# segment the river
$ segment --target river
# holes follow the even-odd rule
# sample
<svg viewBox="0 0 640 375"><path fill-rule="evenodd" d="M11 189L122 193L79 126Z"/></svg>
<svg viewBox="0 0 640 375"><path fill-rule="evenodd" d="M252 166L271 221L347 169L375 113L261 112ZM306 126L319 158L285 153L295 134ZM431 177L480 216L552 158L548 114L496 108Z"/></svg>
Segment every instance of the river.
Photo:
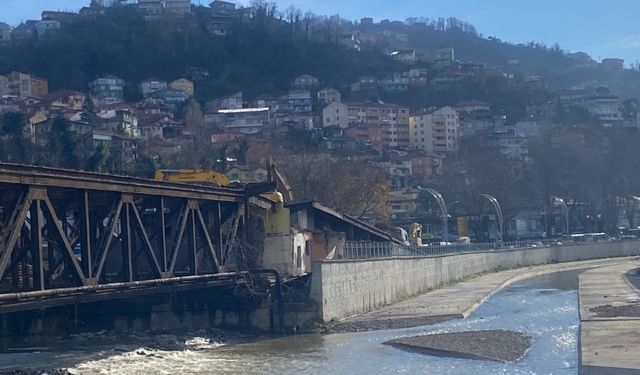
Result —
<svg viewBox="0 0 640 375"><path fill-rule="evenodd" d="M60 338L45 347L0 356L0 370L66 368L75 374L360 374L577 374L577 337L579 323L577 293L577 271L568 271L521 281L499 292L482 305L467 319L454 320L434 325L407 329L331 335L305 335L276 338L263 338L213 335L203 332L181 335L153 335L114 336L108 333ZM474 360L440 358L405 352L382 344L391 339L422 334L487 329L503 329L524 332L534 338L533 346L520 362L506 364Z"/></svg>

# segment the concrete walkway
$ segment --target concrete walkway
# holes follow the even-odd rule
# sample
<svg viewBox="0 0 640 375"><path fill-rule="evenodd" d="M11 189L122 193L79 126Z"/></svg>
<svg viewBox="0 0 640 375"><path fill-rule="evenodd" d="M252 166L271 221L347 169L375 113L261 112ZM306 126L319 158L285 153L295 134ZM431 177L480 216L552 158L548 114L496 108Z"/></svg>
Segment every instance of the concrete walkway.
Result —
<svg viewBox="0 0 640 375"><path fill-rule="evenodd" d="M417 297L368 313L345 319L329 326L327 330L331 333L405 328L436 323L457 318L465 318L477 309L480 305L497 292L515 282L535 276L557 272L586 268L600 267L627 262L638 257L574 262L530 267L511 270L488 274L441 288Z"/></svg>
<svg viewBox="0 0 640 375"><path fill-rule="evenodd" d="M580 275L580 315L581 319L580 332L580 374L584 375L599 374L609 375L618 374L640 374L640 356L638 352L640 348L640 296L637 289L630 283L627 274L640 267L640 261L630 261L616 265L594 269Z"/></svg>

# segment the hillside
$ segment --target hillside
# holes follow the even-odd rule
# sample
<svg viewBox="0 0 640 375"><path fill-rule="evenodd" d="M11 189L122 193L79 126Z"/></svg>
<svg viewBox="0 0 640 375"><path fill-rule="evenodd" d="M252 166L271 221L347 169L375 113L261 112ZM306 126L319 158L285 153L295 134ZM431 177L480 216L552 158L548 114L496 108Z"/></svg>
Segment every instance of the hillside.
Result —
<svg viewBox="0 0 640 375"><path fill-rule="evenodd" d="M399 64L385 55L394 45L378 43L358 51L344 47L339 41L355 31L377 36L393 33L406 35L408 41L401 46L422 50L444 46L454 47L457 60L484 64L490 68L518 77L543 76L551 89L584 86L595 87L603 85L624 98L640 97L640 73L631 70L611 71L592 61L584 61L568 54L557 46L551 48L535 43L514 45L493 37L484 37L472 26L452 18L447 20L367 25L346 21L339 18L303 14L301 10L289 9L283 13L264 5L250 22L236 22L226 37L215 37L210 33L211 11L205 7L195 7L193 15L186 18L169 18L147 22L134 7L120 6L107 8L104 15L79 19L64 25L60 31L46 40L23 40L2 49L0 56L0 73L21 70L47 77L52 90L65 89L86 90L89 81L101 74L115 74L129 83L125 96L130 100L139 100L136 83L150 77L168 80L187 75L188 67L205 69L210 76L197 82L197 97L202 101L241 90L250 98L264 93L285 91L294 77L305 73L314 75L327 85L344 88L358 76L371 75L382 77L400 70ZM415 108L428 104L439 105L450 103L443 97L421 99L418 95L401 102ZM473 98L455 94L448 97L464 100ZM465 90L470 94L477 90Z"/></svg>
<svg viewBox="0 0 640 375"><path fill-rule="evenodd" d="M207 32L204 23L206 18L203 9L198 9L194 16L182 19L165 19L157 21L146 21L134 8L126 7L107 8L106 15L91 19L83 19L64 27L48 40L27 40L3 49L0 55L0 73L15 70L27 71L48 78L52 90L65 88L86 91L88 82L100 74L114 74L134 84L146 78L173 79L184 75L188 67L204 68L210 73L209 78L197 84L198 99L205 100L237 90L243 90L250 96L272 91L286 90L294 77L306 73L313 74L328 84L341 84L363 74L381 74L392 69L394 62L376 52L357 53L340 47L333 43L293 39L286 24L259 14L254 23L239 25L228 38L214 37ZM131 100L136 99L137 87L131 86L125 95Z"/></svg>

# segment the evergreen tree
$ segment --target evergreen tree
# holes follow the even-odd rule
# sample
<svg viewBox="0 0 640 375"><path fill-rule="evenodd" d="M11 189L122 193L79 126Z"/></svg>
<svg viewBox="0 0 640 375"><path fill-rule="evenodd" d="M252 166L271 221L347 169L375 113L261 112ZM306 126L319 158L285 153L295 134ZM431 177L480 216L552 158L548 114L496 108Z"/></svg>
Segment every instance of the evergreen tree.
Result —
<svg viewBox="0 0 640 375"><path fill-rule="evenodd" d="M15 163L29 164L33 164L33 145L27 137L27 119L26 114L14 112L4 113L1 123L3 145L0 155L4 161Z"/></svg>
<svg viewBox="0 0 640 375"><path fill-rule="evenodd" d="M85 169L88 171L99 172L108 172L109 149L103 144L99 144L91 155L87 161Z"/></svg>
<svg viewBox="0 0 640 375"><path fill-rule="evenodd" d="M95 112L95 109L93 101L88 95L83 104L82 108L81 117L81 121L86 123L92 127L90 128L95 128L98 123L98 118Z"/></svg>

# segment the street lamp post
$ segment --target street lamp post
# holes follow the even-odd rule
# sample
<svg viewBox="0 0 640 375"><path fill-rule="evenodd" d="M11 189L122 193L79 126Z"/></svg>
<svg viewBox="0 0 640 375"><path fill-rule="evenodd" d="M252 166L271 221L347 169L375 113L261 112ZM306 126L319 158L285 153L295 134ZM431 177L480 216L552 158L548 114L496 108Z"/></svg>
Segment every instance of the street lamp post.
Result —
<svg viewBox="0 0 640 375"><path fill-rule="evenodd" d="M429 188L424 188L423 190L430 194L437 202L441 211L442 216L443 238L444 242L447 242L448 238L448 219L447 206L444 199L441 194L437 191L433 189Z"/></svg>
<svg viewBox="0 0 640 375"><path fill-rule="evenodd" d="M557 196L550 196L551 200L554 206L559 206L561 207L565 223L565 229L566 235L570 235L569 222L569 211L568 206L565 201L565 200Z"/></svg>
<svg viewBox="0 0 640 375"><path fill-rule="evenodd" d="M503 215L501 206L498 200L494 197L488 194L479 194L484 198L485 198L491 203L494 208L496 212L496 216L498 223L498 229L497 238L499 242L502 242L503 236Z"/></svg>

